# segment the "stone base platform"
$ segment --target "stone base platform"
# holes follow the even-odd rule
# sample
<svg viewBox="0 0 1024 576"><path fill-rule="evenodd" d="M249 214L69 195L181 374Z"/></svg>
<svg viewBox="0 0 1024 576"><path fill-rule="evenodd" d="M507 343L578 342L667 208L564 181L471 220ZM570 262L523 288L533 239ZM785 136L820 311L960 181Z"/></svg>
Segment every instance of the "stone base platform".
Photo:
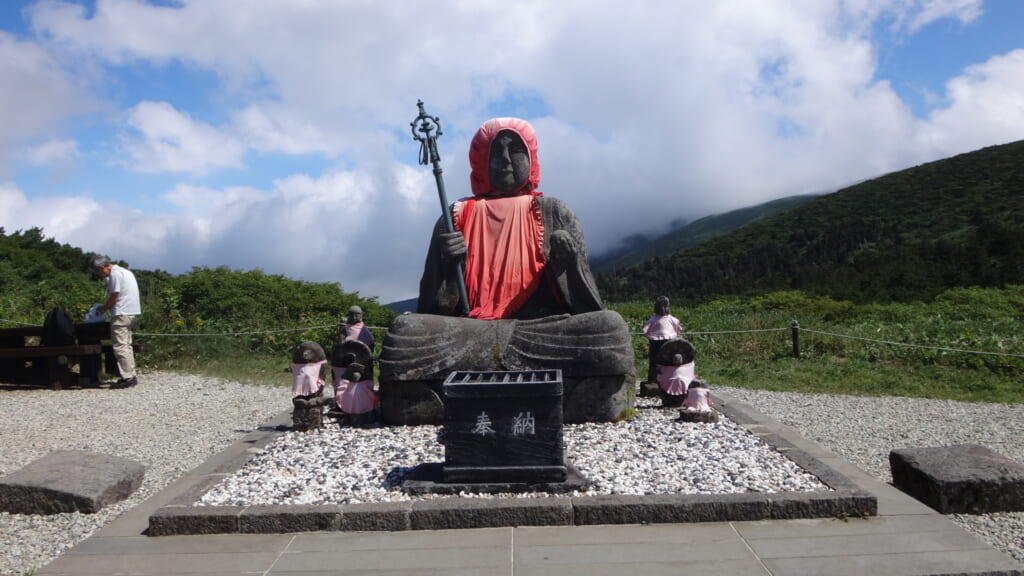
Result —
<svg viewBox="0 0 1024 576"><path fill-rule="evenodd" d="M683 409L679 411L679 421L691 423L715 423L719 421L719 417L718 413L714 411L704 412L699 412Z"/></svg>
<svg viewBox="0 0 1024 576"><path fill-rule="evenodd" d="M943 514L961 513L976 514L1009 511L1024 511L1024 466L983 446L972 444L965 444L944 447L906 448L891 451L889 457L894 485L923 503Z"/></svg>
<svg viewBox="0 0 1024 576"><path fill-rule="evenodd" d="M206 480L149 515L147 534L151 536L230 533L280 533L322 531L391 531L528 526L684 523L748 521L875 516L879 510L877 497L843 474L763 425L763 417L752 407L739 402L724 402L716 396L715 404L721 413L739 425L748 427L767 443L830 487L831 491L727 494L693 494L581 496L557 495L534 498L489 498L445 497L397 502L308 506L193 506L204 494L225 476L244 466L248 458L230 459L223 467L206 471ZM275 439L269 435L249 447L253 451Z"/></svg>

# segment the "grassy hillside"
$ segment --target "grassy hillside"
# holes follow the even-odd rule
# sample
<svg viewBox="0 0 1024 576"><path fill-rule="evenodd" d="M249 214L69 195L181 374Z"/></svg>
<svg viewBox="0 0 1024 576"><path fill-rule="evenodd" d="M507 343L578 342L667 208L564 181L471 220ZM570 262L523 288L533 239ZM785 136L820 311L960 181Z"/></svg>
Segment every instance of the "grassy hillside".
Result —
<svg viewBox="0 0 1024 576"><path fill-rule="evenodd" d="M724 213L708 216L686 224L652 241L646 242L624 254L606 260L591 258L592 271L597 274L606 273L640 264L657 256L669 255L674 252L709 241L758 220L789 210L805 203L815 197L814 195L799 195L774 200L769 202Z"/></svg>
<svg viewBox="0 0 1024 576"><path fill-rule="evenodd" d="M746 295L793 289L861 302L909 301L929 298L947 288L958 286L1001 286L1024 283L1024 141L984 149L890 174L814 199L788 211L755 222L707 242L624 269L598 275L599 288L607 301L623 301L666 293L679 301L704 301L722 295Z"/></svg>

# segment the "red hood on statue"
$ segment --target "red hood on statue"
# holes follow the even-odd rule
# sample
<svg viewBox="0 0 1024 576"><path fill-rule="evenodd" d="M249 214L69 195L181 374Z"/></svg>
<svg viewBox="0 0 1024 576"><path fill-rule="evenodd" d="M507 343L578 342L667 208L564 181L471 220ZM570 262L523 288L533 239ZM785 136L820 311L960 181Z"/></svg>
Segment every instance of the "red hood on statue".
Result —
<svg viewBox="0 0 1024 576"><path fill-rule="evenodd" d="M464 234L467 248L465 275L470 317L482 319L508 318L517 312L542 281L545 262L543 249L544 227L540 207L536 198L541 172L537 154L538 142L532 126L524 120L513 118L497 118L488 121L478 130L470 145L471 185L475 197L455 202L453 214L455 229ZM504 130L515 132L526 146L529 156L529 175L521 188L508 192L496 191L490 176L490 161L494 139Z"/></svg>

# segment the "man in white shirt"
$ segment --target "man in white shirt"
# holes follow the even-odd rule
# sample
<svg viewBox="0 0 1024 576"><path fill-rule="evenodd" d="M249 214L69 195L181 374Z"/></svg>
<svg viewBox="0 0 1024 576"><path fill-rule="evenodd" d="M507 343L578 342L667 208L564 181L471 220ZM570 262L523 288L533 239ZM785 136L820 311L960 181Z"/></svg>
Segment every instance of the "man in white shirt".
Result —
<svg viewBox="0 0 1024 576"><path fill-rule="evenodd" d="M137 378L132 343L132 331L136 324L135 317L141 314L141 304L136 278L130 270L112 263L107 256L95 256L92 261L92 268L100 278L105 280L109 296L107 300L99 309L99 313L111 312L111 336L113 352L117 361L120 377L113 387L126 388L137 385Z"/></svg>

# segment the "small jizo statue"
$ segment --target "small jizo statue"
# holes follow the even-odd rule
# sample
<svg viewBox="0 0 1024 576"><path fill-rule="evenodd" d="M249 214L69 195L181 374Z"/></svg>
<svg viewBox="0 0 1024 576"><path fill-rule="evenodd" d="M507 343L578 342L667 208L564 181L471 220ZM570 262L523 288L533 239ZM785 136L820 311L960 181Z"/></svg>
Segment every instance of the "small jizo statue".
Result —
<svg viewBox="0 0 1024 576"><path fill-rule="evenodd" d="M354 305L349 308L345 323L340 324L338 343L351 340L357 340L362 342L368 346L371 351L374 349L375 339L367 326L363 323L363 311L360 306Z"/></svg>
<svg viewBox="0 0 1024 576"><path fill-rule="evenodd" d="M300 431L306 431L322 428L323 392L327 372L326 355L320 344L310 341L305 341L293 348L291 370L293 377L292 393L293 413L293 429Z"/></svg>
<svg viewBox="0 0 1024 576"><path fill-rule="evenodd" d="M339 423L358 424L368 423L375 420L375 409L378 404L378 398L374 391L373 370L373 361L371 349L363 341L353 339L338 343L333 347L331 355L335 408L330 415L338 419Z"/></svg>
<svg viewBox="0 0 1024 576"><path fill-rule="evenodd" d="M684 363L684 358L682 354L673 354L672 359L672 365L659 366L658 380L663 406L674 407L683 404L688 388L695 377L695 367L693 362Z"/></svg>
<svg viewBox="0 0 1024 576"><path fill-rule="evenodd" d="M718 413L710 407L714 404L707 384L704 380L694 379L690 384L682 408L679 412L681 421L688 422L713 423L719 421Z"/></svg>
<svg viewBox="0 0 1024 576"><path fill-rule="evenodd" d="M656 395L661 398L663 407L678 407L682 404L690 384L696 377L695 358L695 351L692 345L684 339L674 338L663 342L659 349L655 362L658 368Z"/></svg>
<svg viewBox="0 0 1024 576"><path fill-rule="evenodd" d="M709 394L709 389L707 384L704 380L694 379L691 383L686 394L686 398L683 405L686 410L692 412L710 412L712 409L713 401Z"/></svg>
<svg viewBox="0 0 1024 576"><path fill-rule="evenodd" d="M659 350L666 341L678 338L684 328L678 319L671 315L669 298L665 296L660 296L655 299L654 310L655 314L645 323L644 334L649 340L649 364L647 382L657 382L659 370L656 362ZM641 396L648 395L648 390L641 386Z"/></svg>

